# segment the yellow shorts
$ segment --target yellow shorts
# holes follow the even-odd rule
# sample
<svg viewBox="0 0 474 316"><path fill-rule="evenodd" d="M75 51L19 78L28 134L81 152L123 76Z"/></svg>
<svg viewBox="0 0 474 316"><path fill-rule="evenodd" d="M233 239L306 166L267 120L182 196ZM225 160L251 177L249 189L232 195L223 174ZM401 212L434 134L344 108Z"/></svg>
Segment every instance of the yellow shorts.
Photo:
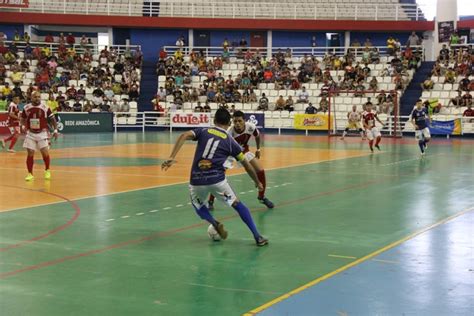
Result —
<svg viewBox="0 0 474 316"><path fill-rule="evenodd" d="M360 123L356 122L349 122L346 127L347 128L351 130L358 130L362 127L360 127Z"/></svg>

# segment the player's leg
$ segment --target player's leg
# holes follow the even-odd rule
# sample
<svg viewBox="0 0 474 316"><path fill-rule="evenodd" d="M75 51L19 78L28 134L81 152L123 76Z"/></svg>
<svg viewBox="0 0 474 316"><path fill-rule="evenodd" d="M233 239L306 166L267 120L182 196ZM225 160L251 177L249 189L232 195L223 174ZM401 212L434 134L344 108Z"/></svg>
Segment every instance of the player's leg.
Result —
<svg viewBox="0 0 474 316"><path fill-rule="evenodd" d="M245 204L238 200L236 195L226 180L212 186L213 192L217 199L221 199L223 202L232 207L236 210L244 223L245 223L252 233L255 239L257 246L262 246L267 244L268 240L261 236L257 229L252 217L250 211Z"/></svg>
<svg viewBox="0 0 474 316"><path fill-rule="evenodd" d="M266 178L265 171L261 165L258 159L259 158L252 158L254 159L250 160L250 164L252 165L256 172L257 176L259 180L262 184L263 186L263 190L258 192L258 200L269 208L273 208L275 206L274 205L269 199L265 197L266 187Z"/></svg>
<svg viewBox="0 0 474 316"><path fill-rule="evenodd" d="M341 138L339 139L343 140L344 140L344 139L347 134L349 130L349 126L348 128L347 126L343 133Z"/></svg>
<svg viewBox="0 0 474 316"><path fill-rule="evenodd" d="M425 143L425 150L427 149L428 145L427 145L430 140L431 140L431 136L430 131L428 127L427 127L423 129L422 134L423 132L423 136Z"/></svg>
<svg viewBox="0 0 474 316"><path fill-rule="evenodd" d="M48 180L51 179L50 164L49 143L49 136L47 132L43 132L37 135L38 139L38 147L40 150L45 165L44 178Z"/></svg>
<svg viewBox="0 0 474 316"><path fill-rule="evenodd" d="M34 180L33 172L34 160L34 156L35 150L33 149L27 148L27 157L26 162L28 173L26 177L25 178L26 181L30 181Z"/></svg>
<svg viewBox="0 0 474 316"><path fill-rule="evenodd" d="M20 135L19 127L14 127L11 132L12 132L10 140L10 144L8 150L8 152L14 153L14 147Z"/></svg>
<svg viewBox="0 0 474 316"><path fill-rule="evenodd" d="M379 128L374 127L373 130L374 136L376 140L375 142L375 146L378 150L382 150L381 149L379 145L381 140L381 132L377 129Z"/></svg>
<svg viewBox="0 0 474 316"><path fill-rule="evenodd" d="M369 147L371 151L372 153L373 151L374 135L372 131L373 130L368 129L366 130L367 138L369 143Z"/></svg>
<svg viewBox="0 0 474 316"><path fill-rule="evenodd" d="M193 206L196 212L201 219L205 220L214 226L222 239L226 239L228 235L227 231L224 230L223 224L214 219L214 218L209 211L208 207L205 202L210 191L209 186L195 186L191 185L189 186L191 201Z"/></svg>
<svg viewBox="0 0 474 316"><path fill-rule="evenodd" d="M424 155L425 149L425 142L423 134L424 133L420 130L415 130L415 137L418 142L419 147L422 155Z"/></svg>
<svg viewBox="0 0 474 316"><path fill-rule="evenodd" d="M358 129L361 136L362 140L365 140L365 134L362 128L358 127L360 128Z"/></svg>

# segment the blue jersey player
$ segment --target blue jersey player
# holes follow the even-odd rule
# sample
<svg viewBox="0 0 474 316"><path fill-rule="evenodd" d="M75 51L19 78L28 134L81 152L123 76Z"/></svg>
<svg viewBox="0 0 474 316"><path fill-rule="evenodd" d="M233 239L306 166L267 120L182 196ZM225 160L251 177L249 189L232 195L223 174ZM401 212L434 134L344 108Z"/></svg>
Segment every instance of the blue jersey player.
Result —
<svg viewBox="0 0 474 316"><path fill-rule="evenodd" d="M422 100L418 100L415 107L412 112L410 116L411 116L411 121L415 128L415 136L418 141L422 156L424 156L427 145L431 138L430 131L428 127L429 121L430 119L427 108L423 106Z"/></svg>
<svg viewBox="0 0 474 316"><path fill-rule="evenodd" d="M197 141L197 145L192 166L189 186L192 203L197 213L202 219L207 221L215 227L222 239L226 239L228 234L224 227L224 225L213 218L209 211L208 202L209 193L213 195L235 209L251 231L255 239L257 246L263 246L268 244L268 240L260 235L255 225L249 210L237 197L227 181L225 174L224 164L229 156L233 157L242 164L249 175L252 178L259 190L263 189L262 185L259 181L256 173L253 167L246 159L239 144L227 133L231 120L231 114L225 109L220 109L215 112L214 121L215 127L205 128L199 128L181 134L176 143L168 160L162 163L162 169L166 171L170 167L176 162L175 158L186 140L192 140Z"/></svg>

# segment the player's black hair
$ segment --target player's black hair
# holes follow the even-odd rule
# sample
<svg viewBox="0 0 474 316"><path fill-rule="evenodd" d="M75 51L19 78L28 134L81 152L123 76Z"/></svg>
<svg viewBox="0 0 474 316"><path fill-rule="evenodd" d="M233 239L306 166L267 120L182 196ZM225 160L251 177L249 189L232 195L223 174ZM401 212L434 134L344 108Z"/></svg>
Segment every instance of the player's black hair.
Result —
<svg viewBox="0 0 474 316"><path fill-rule="evenodd" d="M220 108L215 112L214 119L215 124L226 125L230 125L231 117L231 115L227 109L223 108Z"/></svg>
<svg viewBox="0 0 474 316"><path fill-rule="evenodd" d="M243 112L239 110L238 110L234 112L233 117L240 117L244 118L245 116Z"/></svg>

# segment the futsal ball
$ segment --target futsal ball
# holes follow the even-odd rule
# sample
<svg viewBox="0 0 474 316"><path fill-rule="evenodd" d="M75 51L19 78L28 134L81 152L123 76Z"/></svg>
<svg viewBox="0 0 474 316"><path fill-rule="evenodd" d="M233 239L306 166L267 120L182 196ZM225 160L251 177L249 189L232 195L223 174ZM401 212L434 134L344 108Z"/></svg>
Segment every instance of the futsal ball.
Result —
<svg viewBox="0 0 474 316"><path fill-rule="evenodd" d="M208 235L211 240L216 241L220 241L221 239L221 238L214 226L211 224L210 224L207 230Z"/></svg>

